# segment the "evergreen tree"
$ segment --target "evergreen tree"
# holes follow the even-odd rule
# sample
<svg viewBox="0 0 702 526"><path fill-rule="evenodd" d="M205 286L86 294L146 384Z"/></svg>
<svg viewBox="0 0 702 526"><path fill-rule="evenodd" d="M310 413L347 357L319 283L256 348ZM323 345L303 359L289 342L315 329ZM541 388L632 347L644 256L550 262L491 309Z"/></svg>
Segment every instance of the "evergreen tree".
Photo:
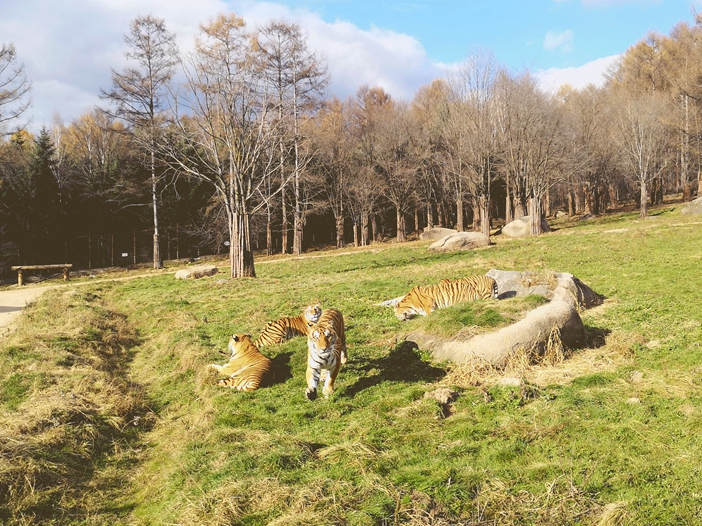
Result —
<svg viewBox="0 0 702 526"><path fill-rule="evenodd" d="M55 149L47 130L44 126L35 142L34 148L29 160L28 171L31 190L29 227L30 233L30 245L28 251L38 263L53 263L60 262L57 258L62 258L61 245L64 235L60 232L61 220L61 201L55 173Z"/></svg>

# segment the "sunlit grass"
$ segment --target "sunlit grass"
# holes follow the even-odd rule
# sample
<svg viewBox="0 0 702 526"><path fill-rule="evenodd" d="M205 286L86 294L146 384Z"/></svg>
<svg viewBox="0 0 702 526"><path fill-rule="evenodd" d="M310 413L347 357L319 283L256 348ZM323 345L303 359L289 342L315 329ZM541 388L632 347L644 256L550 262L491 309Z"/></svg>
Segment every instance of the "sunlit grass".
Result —
<svg viewBox="0 0 702 526"><path fill-rule="evenodd" d="M24 313L19 330L3 342L0 354L0 432L14 461L0 460L0 522L11 524L432 524L688 524L700 523L702 392L702 229L700 223L668 206L643 222L633 213L555 225L556 230L538 238L512 241L496 236L492 248L449 254L430 253L424 243L376 245L371 251L319 252L308 258L263 258L256 267L258 279L228 280L224 261L219 275L196 281L175 281L171 273L135 280L92 283L52 292ZM490 269L571 272L606 299L604 305L582 313L589 346L573 351L564 362L503 371L487 370L463 382L458 366L433 363L427 352L402 343L402 335L417 328L439 335L492 330L513 322L545 300L536 297L481 301L438 311L434 315L402 323L380 302L406 293L412 286L486 272ZM306 343L300 338L264 350L274 363L273 385L247 394L217 388L205 365L227 360L222 354L232 331L258 334L268 320L296 314L313 301L341 310L346 318L349 362L342 368L333 397L309 402L303 397ZM446 405L431 393L449 387L456 397ZM31 474L32 484L17 484L19 470Z"/></svg>

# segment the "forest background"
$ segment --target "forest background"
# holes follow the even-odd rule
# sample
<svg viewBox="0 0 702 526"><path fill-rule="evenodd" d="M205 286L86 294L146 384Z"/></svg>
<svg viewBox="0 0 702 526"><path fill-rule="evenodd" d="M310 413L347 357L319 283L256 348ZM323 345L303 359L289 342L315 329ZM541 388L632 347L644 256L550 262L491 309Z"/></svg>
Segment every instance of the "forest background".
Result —
<svg viewBox="0 0 702 526"><path fill-rule="evenodd" d="M541 217L557 213L598 215L624 202L633 201L645 218L648 205L662 202L664 194L679 193L689 201L700 193L702 65L702 20L696 16L692 24L681 22L666 36L653 32L631 47L611 70L603 87L562 88L555 94L544 93L528 70L512 74L487 50L476 51L449 75L421 88L410 102L395 100L380 87L360 86L355 96L342 101L326 94L329 77L323 60L308 49L305 35L297 24L279 19L253 31L231 13L202 26L191 53L181 54L163 20L150 16L134 18L125 36L125 50L131 66L112 73L112 85L101 93L104 104L67 125L58 123L34 135L17 127L28 104L30 83L11 43L0 48L0 121L4 131L0 151L0 278L11 278L10 265L70 262L78 269L152 262L158 269L165 260L229 251L231 277L255 276L254 251L296 253L322 246L364 245L383 239L408 240L424 228L436 226L478 230L489 236L495 227L528 214L533 234L540 234Z"/></svg>

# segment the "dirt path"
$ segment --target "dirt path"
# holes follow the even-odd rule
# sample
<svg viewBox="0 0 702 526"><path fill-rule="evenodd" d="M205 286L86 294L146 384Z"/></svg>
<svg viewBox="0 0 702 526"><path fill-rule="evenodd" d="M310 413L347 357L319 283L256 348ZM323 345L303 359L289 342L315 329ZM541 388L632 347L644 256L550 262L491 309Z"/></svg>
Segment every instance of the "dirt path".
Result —
<svg viewBox="0 0 702 526"><path fill-rule="evenodd" d="M0 291L0 334L4 333L25 306L35 300L44 292L55 286L46 286L42 287L24 287L10 290Z"/></svg>
<svg viewBox="0 0 702 526"><path fill-rule="evenodd" d="M40 286L26 286L13 288L5 290L0 290L0 337L7 334L12 324L25 306L38 298L47 290L72 286L79 286L96 283L102 281L122 281L140 278L154 275L154 273L148 273L129 276L113 277L80 282Z"/></svg>

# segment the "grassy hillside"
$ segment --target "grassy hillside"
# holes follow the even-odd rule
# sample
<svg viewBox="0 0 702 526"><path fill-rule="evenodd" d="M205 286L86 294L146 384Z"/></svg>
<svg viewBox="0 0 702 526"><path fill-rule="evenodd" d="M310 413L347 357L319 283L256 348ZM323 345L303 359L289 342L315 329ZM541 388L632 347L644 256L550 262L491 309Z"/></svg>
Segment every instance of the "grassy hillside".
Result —
<svg viewBox="0 0 702 526"><path fill-rule="evenodd" d="M262 260L257 263L258 279L228 280L225 274L196 281L174 281L172 274L70 286L48 293L22 315L17 332L0 342L0 522L4 524L341 524L348 525L393 524L692 524L702 522L702 272L702 223L667 205L645 222L628 213L596 220L555 224L556 231L534 239L510 241L495 235L493 247L472 252L433 255L422 242L373 246L371 251L332 251L302 258ZM402 343L402 334L419 327L445 334L468 326L478 331L510 322L536 303L525 300L482 301L403 323L378 302L404 294L414 285L485 272L491 269L571 272L607 299L603 305L582 313L589 342L585 348L572 350L562 362L533 364L515 361L504 371L431 362L427 353ZM310 402L304 398L305 340L297 339L263 350L274 362L274 384L249 394L220 389L205 365L227 360L222 354L233 331L258 334L268 320L298 313L313 300L345 313L350 360L340 372L334 397ZM445 387L456 393L450 401L438 396Z"/></svg>

